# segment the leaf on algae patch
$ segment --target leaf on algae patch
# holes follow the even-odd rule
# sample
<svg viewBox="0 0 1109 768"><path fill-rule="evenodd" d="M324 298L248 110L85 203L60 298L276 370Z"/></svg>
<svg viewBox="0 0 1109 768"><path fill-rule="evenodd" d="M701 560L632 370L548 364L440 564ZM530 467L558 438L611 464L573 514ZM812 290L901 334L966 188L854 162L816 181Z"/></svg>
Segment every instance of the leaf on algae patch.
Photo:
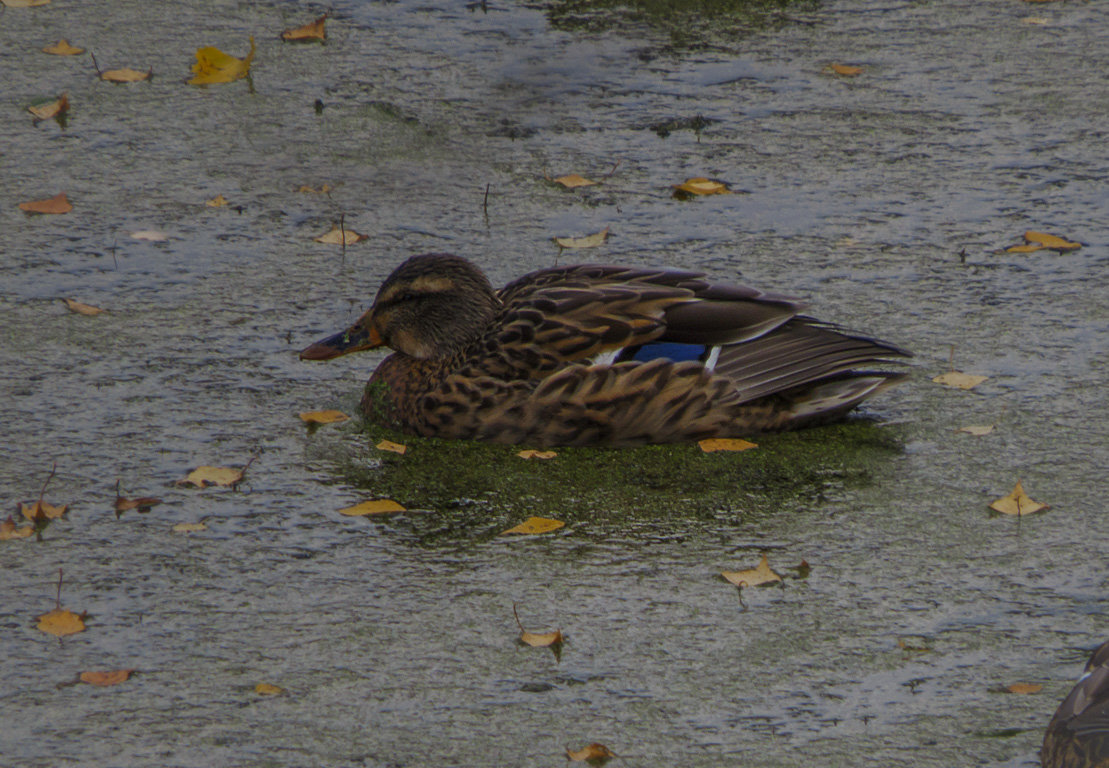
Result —
<svg viewBox="0 0 1109 768"><path fill-rule="evenodd" d="M376 499L363 502L353 506L339 510L339 513L346 516L361 516L402 512L406 511L406 508L397 502L390 499Z"/></svg>
<svg viewBox="0 0 1109 768"><path fill-rule="evenodd" d="M396 453L403 456L407 450L407 445L397 443L384 439L375 445L378 450Z"/></svg>
<svg viewBox="0 0 1109 768"><path fill-rule="evenodd" d="M551 459L557 457L557 452L553 451L544 451L532 449L525 449L518 452L516 455L524 459Z"/></svg>
<svg viewBox="0 0 1109 768"><path fill-rule="evenodd" d="M499 535L520 534L526 535L547 533L564 527L565 523L556 519L537 517L531 517L523 522L503 532Z"/></svg>
<svg viewBox="0 0 1109 768"><path fill-rule="evenodd" d="M1025 492L1019 479L1015 487L1008 495L993 502L988 506L992 509L1004 514L1019 516L1030 514L1049 509L1049 505L1034 501Z"/></svg>
<svg viewBox="0 0 1109 768"><path fill-rule="evenodd" d="M759 565L752 569L736 571L721 571L721 576L731 583L739 587L747 587L758 586L782 581L781 577L769 567L767 554L763 553Z"/></svg>
<svg viewBox="0 0 1109 768"><path fill-rule="evenodd" d="M198 49L195 54L197 61L190 67L195 76L186 82L191 85L203 85L229 83L248 75L256 50L253 36L250 36L250 51L244 58L240 59L230 55L212 46L203 47Z"/></svg>
<svg viewBox="0 0 1109 768"><path fill-rule="evenodd" d="M730 438L713 438L701 440L697 443L703 452L708 453L719 451L743 451L756 448L757 444L742 439Z"/></svg>

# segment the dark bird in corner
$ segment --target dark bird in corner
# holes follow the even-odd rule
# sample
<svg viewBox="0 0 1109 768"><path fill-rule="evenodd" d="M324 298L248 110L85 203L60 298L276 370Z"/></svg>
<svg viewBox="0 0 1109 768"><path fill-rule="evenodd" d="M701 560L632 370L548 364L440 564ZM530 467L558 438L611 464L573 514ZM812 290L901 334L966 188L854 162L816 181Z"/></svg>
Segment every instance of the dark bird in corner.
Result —
<svg viewBox="0 0 1109 768"><path fill-rule="evenodd" d="M1042 768L1109 768L1109 640L1095 650L1085 667L1085 673L1057 709L1047 728L1041 750Z"/></svg>

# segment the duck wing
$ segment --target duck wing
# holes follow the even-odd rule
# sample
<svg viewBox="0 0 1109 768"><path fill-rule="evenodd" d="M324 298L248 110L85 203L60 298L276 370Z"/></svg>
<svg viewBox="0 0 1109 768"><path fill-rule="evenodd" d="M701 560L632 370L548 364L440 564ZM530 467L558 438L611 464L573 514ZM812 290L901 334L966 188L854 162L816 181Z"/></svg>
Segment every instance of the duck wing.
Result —
<svg viewBox="0 0 1109 768"><path fill-rule="evenodd" d="M1085 673L1056 711L1046 731L1041 753L1042 765L1046 768L1091 768L1109 766L1109 641L1095 651L1087 664Z"/></svg>

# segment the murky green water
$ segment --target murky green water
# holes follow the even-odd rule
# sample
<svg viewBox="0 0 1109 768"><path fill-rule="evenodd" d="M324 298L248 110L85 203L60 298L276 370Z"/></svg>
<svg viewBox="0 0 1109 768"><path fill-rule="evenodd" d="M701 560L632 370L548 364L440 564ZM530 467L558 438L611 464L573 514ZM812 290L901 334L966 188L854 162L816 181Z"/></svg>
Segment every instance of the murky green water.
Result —
<svg viewBox="0 0 1109 768"><path fill-rule="evenodd" d="M0 233L0 387L5 405L0 486L5 505L32 498L57 461L47 500L72 505L41 541L0 541L0 764L31 766L564 765L563 748L603 741L628 765L1034 765L1042 729L1092 647L1109 633L1105 612L1106 366L1109 350L1107 154L1109 29L1097 4L837 2L796 7L767 28L692 41L637 20L552 27L542 8L492 2L484 12L445 2L337 3L327 45L285 46L275 36L321 10L289 3L72 3L57 0L42 9L0 9ZM417 445L430 480L387 471L355 422L306 433L295 413L330 406L353 412L375 356L320 365L298 362L294 350L353 319L394 264L415 251L450 250L478 260L498 283L556 259L552 236L589 234L609 225L613 237L588 259L689 267L812 299L816 315L885 336L917 352L917 379L875 401L843 451L812 450L817 436L768 440L764 475L710 471L687 451L688 489L651 453L597 457L615 476L573 483L564 471L434 444ZM183 84L197 46L245 54L250 33L259 43L252 81L201 89ZM807 560L811 575L739 597L716 573L755 564L764 549L780 571ZM469 476L467 462L496 460L513 482L476 488L453 504L436 501L435 458L446 476ZM52 608L57 568L65 569L62 604L91 614L88 631L59 642L35 629L35 616ZM336 510L381 492L407 488L425 512L379 521L342 518ZM37 50L61 37L95 52L101 67L154 68L153 81L120 87L99 82L87 57L48 57ZM240 491L172 487L197 464L240 465L257 456ZM1072 254L996 255L1031 228L1085 242ZM1052 511L1016 522L985 511L1018 480ZM563 488L563 532L513 540L493 535L533 511L556 513ZM668 186L696 175L726 179L748 193L679 203ZM560 627L568 639L561 657L515 645L514 602L529 630ZM25 105L67 90L73 107L67 128L32 122ZM947 368L951 345L957 366L992 378L972 394L942 389L927 380ZM138 674L117 688L56 687L85 669L137 668ZM15 205L66 190L76 210L64 216L27 218ZM372 239L341 252L311 241L340 218ZM147 515L111 511L117 477L130 492L166 500ZM617 166L605 185L568 193L543 181L543 173L600 176ZM110 309L95 319L67 313L63 296ZM864 66L855 80L821 74L830 61ZM1045 684L1030 697L990 692L1015 681ZM628 494L639 461L658 487ZM956 427L996 422L994 434L972 439ZM173 524L205 520L207 532L175 535ZM258 681L284 686L285 697L255 696ZM165 231L165 243L135 241L131 231ZM790 481L791 450L808 462ZM330 197L295 192L327 182ZM519 491L533 477L535 503ZM221 193L232 207L204 206Z"/></svg>

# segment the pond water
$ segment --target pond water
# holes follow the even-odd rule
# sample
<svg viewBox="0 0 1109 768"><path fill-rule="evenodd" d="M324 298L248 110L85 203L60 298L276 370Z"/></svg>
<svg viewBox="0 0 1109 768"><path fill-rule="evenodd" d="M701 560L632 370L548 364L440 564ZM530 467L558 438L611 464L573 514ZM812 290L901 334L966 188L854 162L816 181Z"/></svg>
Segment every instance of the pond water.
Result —
<svg viewBox="0 0 1109 768"><path fill-rule="evenodd" d="M1096 3L839 1L786 9L773 24L692 37L620 15L553 27L548 7L504 1L472 7L440 0L332 3L327 45L285 45L276 36L326 9L292 2L54 3L34 9L0 8L0 169L0 358L4 411L0 489L7 508L35 497L56 462L46 500L71 507L38 541L0 541L0 763L27 766L564 765L564 749L601 741L626 765L1033 766L1044 727L1093 647L1105 639L1107 422L1109 179L1109 29ZM356 420L307 432L295 414L334 406L352 414L377 353L317 365L298 361L296 350L353 320L397 262L422 251L451 251L477 260L497 284L561 258L687 267L811 300L815 315L895 341L915 351L914 379L868 404L866 421L800 438L770 438L755 451L724 459L674 451L689 467L689 487L656 450L566 456L607 470L580 482L504 453L413 440L412 456L429 475L399 479ZM184 84L195 49L208 44L242 57L253 34L258 47L251 80L201 89ZM61 37L94 52L101 68L153 68L153 80L127 86L99 82L89 57L49 57L38 50ZM418 513L374 520L340 517L338 509L405 486ZM53 608L59 568L62 605L89 614L88 630L60 641L35 629L35 617ZM737 593L717 573L755 565L765 550L787 585ZM196 465L242 466L255 457L239 490L174 486ZM492 460L517 482L434 495L430 486ZM1051 511L1017 520L986 511L1018 481ZM999 254L1031 229L1083 242L1071 253ZM669 187L693 175L724 179L743 193L677 202ZM538 538L495 536L533 511L558 512L567 528ZM33 123L26 105L67 91L72 106L67 125ZM563 654L518 646L513 604L528 630L562 629ZM559 255L551 236L585 235L608 227L613 235L601 249ZM15 206L64 191L76 208L68 215L28 217ZM137 669L118 687L62 686L83 670ZM970 393L929 382L953 364L991 379ZM343 251L312 241L339 220L370 238ZM129 495L163 498L149 513L113 513L117 478ZM543 179L567 173L606 178L601 186L568 192ZM67 312L66 296L110 310L93 318ZM994 692L1017 681L1044 685L1030 696ZM727 462L766 461L740 483ZM826 74L833 61L864 68L855 78ZM955 432L969 424L997 424L985 438ZM255 694L260 681L286 689L278 698ZM207 531L175 534L174 524L201 521ZM162 243L132 238L142 229L164 232ZM658 487L625 493L642 476Z"/></svg>

